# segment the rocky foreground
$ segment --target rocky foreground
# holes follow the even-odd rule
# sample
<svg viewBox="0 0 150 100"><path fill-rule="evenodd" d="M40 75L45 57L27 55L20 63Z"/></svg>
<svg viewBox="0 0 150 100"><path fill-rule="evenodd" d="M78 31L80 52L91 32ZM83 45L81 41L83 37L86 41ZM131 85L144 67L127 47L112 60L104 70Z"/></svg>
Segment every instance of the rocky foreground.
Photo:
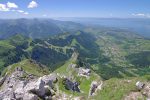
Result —
<svg viewBox="0 0 150 100"><path fill-rule="evenodd" d="M126 96L124 100L150 100L150 83L146 82L142 82L138 81L136 84L137 91L133 91L129 93L130 94Z"/></svg>
<svg viewBox="0 0 150 100"><path fill-rule="evenodd" d="M73 96L73 95L75 92L81 94L83 93L83 91L80 87L80 83L79 82L75 80L71 80L70 78L57 73L56 74L54 73L47 75L41 76L43 77L38 77L34 75L29 73L22 69L22 67L16 67L16 69L10 74L11 73L6 73L5 76L0 79L0 100L91 100L90 96L91 97L97 95L97 91L106 88L101 85L105 84L101 81L92 81L90 84L90 88L88 91L89 93L87 98L83 98L82 95L78 96ZM132 91L125 96L123 100L150 100L150 86L149 82L142 82L138 81L135 85L136 86L136 90ZM88 80L89 80L89 77L91 77L91 73L92 73L90 69L80 68L75 67L76 65L74 64L69 65L70 68L74 68L78 73L77 76L82 77ZM59 85L62 84L67 91L72 91L72 95L69 95L64 92L61 91ZM131 80L126 81L130 84ZM62 83L60 83L61 81L59 80L62 80Z"/></svg>
<svg viewBox="0 0 150 100"><path fill-rule="evenodd" d="M81 91L79 86L80 84L76 80L72 80L69 78L68 77L53 73L48 75L45 75L41 77L38 77L32 74L28 73L20 67L16 67L16 69L10 74L6 73L5 76L0 79L0 84L1 88L0 93L0 100L39 100L69 100L70 97L73 100L80 100L84 99L81 97L83 96L75 97L72 95L68 95L63 92L59 90L59 85L60 85L58 81L62 80L62 83L61 83L67 91L70 91L79 93L83 93L82 89ZM93 96L96 95L97 90L100 90L102 85L103 84L95 81L94 80L91 84L89 91L89 96ZM91 69L77 68L76 67L78 74L79 77L84 77L87 79L89 79L91 73ZM70 65L73 66L74 64Z"/></svg>
<svg viewBox="0 0 150 100"><path fill-rule="evenodd" d="M46 75L42 77L38 78L36 76L26 73L22 68L18 67L17 67L15 71L8 77L6 76L1 79L1 85L3 82L3 85L1 87L0 96L0 100L36 100L41 99L50 100L55 97L53 97L55 93L55 92L54 88L53 83L57 81L57 76L54 74Z"/></svg>

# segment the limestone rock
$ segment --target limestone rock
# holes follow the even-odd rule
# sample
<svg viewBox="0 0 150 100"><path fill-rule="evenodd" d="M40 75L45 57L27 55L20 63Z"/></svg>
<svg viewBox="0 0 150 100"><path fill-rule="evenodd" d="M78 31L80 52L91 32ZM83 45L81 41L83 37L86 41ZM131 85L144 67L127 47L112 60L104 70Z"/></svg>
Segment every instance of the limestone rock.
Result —
<svg viewBox="0 0 150 100"><path fill-rule="evenodd" d="M6 79L7 75L1 78L0 79L0 86L3 84Z"/></svg>
<svg viewBox="0 0 150 100"><path fill-rule="evenodd" d="M49 87L53 87L53 82L56 82L57 80L57 75L55 74L49 74L51 75L46 75L40 78L46 83L44 84L51 86Z"/></svg>
<svg viewBox="0 0 150 100"><path fill-rule="evenodd" d="M146 84L145 85L141 92L142 92L142 94L146 96L146 97L150 99L150 84L148 83Z"/></svg>
<svg viewBox="0 0 150 100"><path fill-rule="evenodd" d="M94 80L91 84L90 95L93 95L98 87L98 83L95 81Z"/></svg>
<svg viewBox="0 0 150 100"><path fill-rule="evenodd" d="M25 91L30 92L37 94L37 95L42 97L43 96L45 95L45 90L44 85L45 85L44 81L40 78L35 82L32 82L28 83L25 87Z"/></svg>
<svg viewBox="0 0 150 100"><path fill-rule="evenodd" d="M12 89L8 89L6 90L1 92L0 95L0 100L4 100L2 99L9 100L16 98L15 97L14 93Z"/></svg>
<svg viewBox="0 0 150 100"><path fill-rule="evenodd" d="M64 78L64 84L66 89L78 92L80 92L80 90L78 86L79 86L78 82L73 82L70 80L66 78L65 80Z"/></svg>
<svg viewBox="0 0 150 100"><path fill-rule="evenodd" d="M138 99L142 100L150 100L150 83L146 82L142 82L138 81L139 82L135 82L137 83L135 84L137 88L139 91L135 92L131 92L128 96L126 96L124 100L140 100ZM146 98L147 99L145 99L145 98Z"/></svg>
<svg viewBox="0 0 150 100"><path fill-rule="evenodd" d="M47 96L46 95L45 100L52 100L52 97L51 96Z"/></svg>
<svg viewBox="0 0 150 100"><path fill-rule="evenodd" d="M144 86L145 84L139 81L135 83L137 84L136 85L137 89L141 90Z"/></svg>
<svg viewBox="0 0 150 100"><path fill-rule="evenodd" d="M49 96L51 95L51 90L50 92L51 87L47 85L44 86L45 90L45 94Z"/></svg>
<svg viewBox="0 0 150 100"><path fill-rule="evenodd" d="M15 88L17 90L14 91L15 97L15 98L20 100L20 98L21 100L24 94L24 89L23 89L25 85L24 81L22 81L18 83Z"/></svg>
<svg viewBox="0 0 150 100"><path fill-rule="evenodd" d="M91 87L89 92L89 96L92 96L96 94L98 90L101 90L102 89L103 81L94 81L91 83Z"/></svg>
<svg viewBox="0 0 150 100"><path fill-rule="evenodd" d="M0 100L32 100L38 100L39 98L47 100L51 100L52 96L55 95L55 91L52 89L54 88L53 83L55 83L57 80L57 75L55 74L46 75L42 77L38 78L30 74L25 72L21 67L17 67L12 74L6 77L2 78L0 83L2 83L2 87L0 91ZM30 76L33 76L31 79ZM23 77L26 76L25 78Z"/></svg>
<svg viewBox="0 0 150 100"><path fill-rule="evenodd" d="M131 92L129 95L124 98L124 100L145 100L143 95L139 92Z"/></svg>
<svg viewBox="0 0 150 100"><path fill-rule="evenodd" d="M88 69L83 68L79 68L79 70L78 75L81 76L87 77L90 76L91 70L87 68Z"/></svg>
<svg viewBox="0 0 150 100"><path fill-rule="evenodd" d="M38 100L38 96L30 93L25 93L23 97L23 100Z"/></svg>

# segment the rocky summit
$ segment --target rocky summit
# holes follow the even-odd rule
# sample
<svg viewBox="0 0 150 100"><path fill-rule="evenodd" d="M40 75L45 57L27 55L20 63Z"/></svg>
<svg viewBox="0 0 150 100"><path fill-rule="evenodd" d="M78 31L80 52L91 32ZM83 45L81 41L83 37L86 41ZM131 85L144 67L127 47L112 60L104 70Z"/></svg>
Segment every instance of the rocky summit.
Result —
<svg viewBox="0 0 150 100"><path fill-rule="evenodd" d="M59 68L55 71L50 73L46 72L45 67L41 65L40 65L34 61L28 60L9 66L8 68L2 76L0 80L0 100L104 100L101 98L105 98L103 99L106 100L110 97L104 96L106 92L111 93L108 96L113 94L122 93L122 100L139 100L137 99L146 100L144 99L149 100L150 98L150 84L148 80L149 77L139 78L119 79L116 78L104 81L104 80L91 69L86 65L83 68L79 63L75 63L76 59L77 61L77 56L73 56L73 58L72 58L61 67ZM123 93L126 92L126 94ZM112 93L110 92L113 91ZM120 92L123 91L125 92ZM118 95L113 95L116 96Z"/></svg>
<svg viewBox="0 0 150 100"><path fill-rule="evenodd" d="M38 66L35 61L26 60L18 64L15 64L8 67L9 70L6 70L6 71L3 75L0 80L0 87L1 85L0 92L0 100L71 100L69 99L75 100L90 99L95 95L97 95L98 91L101 90L102 84L103 84L98 75L89 69L87 68L81 68L79 64L72 63L78 58L76 57L72 57L74 58L71 58L69 63L67 63L64 67L60 67L63 69L59 69L53 72L48 74L49 73L45 74L44 66L41 70L42 65ZM88 88L86 90L85 88L85 84L86 84ZM28 64L33 65L31 66L27 66ZM76 95L72 95L73 92ZM34 69L33 71L33 67L34 65ZM68 74L68 70L70 71ZM39 73L43 72L43 74ZM37 75L41 74L41 76Z"/></svg>
<svg viewBox="0 0 150 100"><path fill-rule="evenodd" d="M49 100L53 97L54 94L53 93L55 90L52 89L54 88L53 83L55 81L57 81L57 76L53 74L43 76L43 77L38 78L32 75L25 72L21 67L17 67L13 73L9 76L4 76L2 80L3 84L1 87L0 96L0 100L39 100L39 98Z"/></svg>

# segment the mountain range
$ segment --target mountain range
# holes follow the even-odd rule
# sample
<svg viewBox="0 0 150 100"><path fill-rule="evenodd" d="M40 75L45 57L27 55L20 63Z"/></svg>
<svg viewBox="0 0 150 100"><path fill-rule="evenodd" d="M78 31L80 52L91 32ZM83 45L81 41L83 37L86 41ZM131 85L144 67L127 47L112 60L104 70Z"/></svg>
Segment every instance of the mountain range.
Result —
<svg viewBox="0 0 150 100"><path fill-rule="evenodd" d="M40 77L45 74L54 73L58 74L58 83L55 84L59 86L59 88L62 92L68 95L73 95L73 97L82 97L83 95L83 100L86 100L94 80L99 84L101 90L96 93L99 94L89 98L90 99L95 98L93 99L100 100L97 98L101 98L103 100L119 100L121 99L133 90L137 91L134 86L135 82L139 80L145 81L149 80L150 70L150 40L147 38L133 31L129 31L128 29L95 25L86 25L82 23L69 21L61 21L49 19L10 19L4 20L0 19L0 66L1 76L12 75L15 73L15 68L22 67L26 71L36 76ZM68 90L66 90L61 82L68 82L68 80L63 80L64 77L76 82L80 83L80 87L81 93L72 92ZM91 73L89 79L78 76L80 68L86 69L90 69ZM117 81L124 85L118 87L117 83ZM113 91L113 84L116 88L116 91ZM130 80L129 84L123 82ZM103 90L101 86L103 82ZM120 93L116 94L118 90ZM28 77L28 75L24 77ZM129 87L125 89L125 87ZM63 78L60 77L63 76ZM108 97L105 96L108 95Z"/></svg>

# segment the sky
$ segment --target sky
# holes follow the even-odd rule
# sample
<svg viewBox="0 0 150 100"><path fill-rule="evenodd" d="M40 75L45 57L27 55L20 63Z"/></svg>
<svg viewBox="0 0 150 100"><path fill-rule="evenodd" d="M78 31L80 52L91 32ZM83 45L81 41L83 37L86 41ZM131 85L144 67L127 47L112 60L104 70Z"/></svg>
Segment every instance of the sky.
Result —
<svg viewBox="0 0 150 100"><path fill-rule="evenodd" d="M45 18L64 17L87 17L106 18L150 18L150 0L0 0L0 18Z"/></svg>

